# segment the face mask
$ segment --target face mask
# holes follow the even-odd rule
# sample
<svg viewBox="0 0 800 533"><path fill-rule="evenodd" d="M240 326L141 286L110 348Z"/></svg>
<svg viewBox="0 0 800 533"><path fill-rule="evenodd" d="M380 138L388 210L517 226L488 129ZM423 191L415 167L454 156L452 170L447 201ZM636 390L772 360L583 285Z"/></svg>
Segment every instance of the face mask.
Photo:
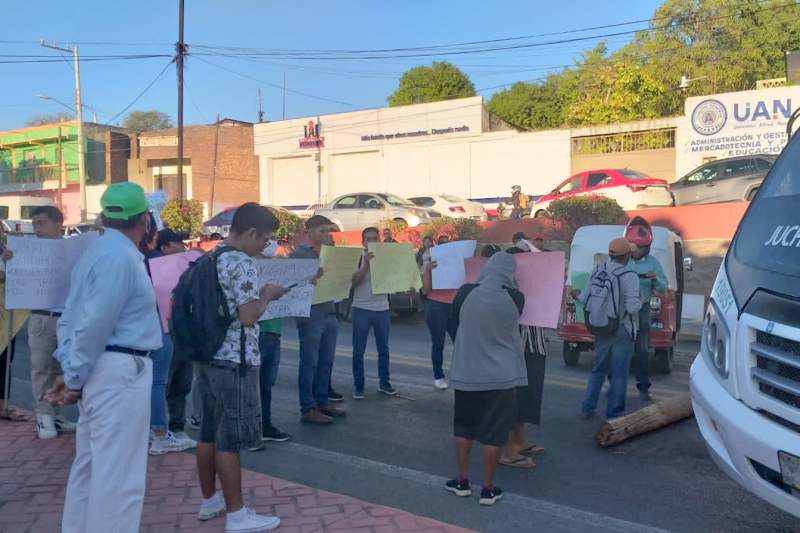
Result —
<svg viewBox="0 0 800 533"><path fill-rule="evenodd" d="M262 252L262 254L266 257L274 257L277 251L278 245L277 241L273 240L266 246Z"/></svg>

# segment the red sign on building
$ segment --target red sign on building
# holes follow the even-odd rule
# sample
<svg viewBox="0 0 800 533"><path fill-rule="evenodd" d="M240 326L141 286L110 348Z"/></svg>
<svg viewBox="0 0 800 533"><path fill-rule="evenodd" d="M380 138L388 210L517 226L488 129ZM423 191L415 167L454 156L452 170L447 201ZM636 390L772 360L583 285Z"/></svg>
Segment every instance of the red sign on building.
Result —
<svg viewBox="0 0 800 533"><path fill-rule="evenodd" d="M304 136L299 141L299 148L320 148L324 147L324 137L319 135L320 133L320 125L318 120L316 124L311 119L304 127Z"/></svg>

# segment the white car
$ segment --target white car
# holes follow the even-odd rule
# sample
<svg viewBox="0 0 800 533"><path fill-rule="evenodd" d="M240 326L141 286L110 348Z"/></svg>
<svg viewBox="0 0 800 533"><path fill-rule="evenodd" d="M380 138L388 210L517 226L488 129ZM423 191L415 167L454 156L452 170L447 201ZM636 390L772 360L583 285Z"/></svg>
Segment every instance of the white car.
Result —
<svg viewBox="0 0 800 533"><path fill-rule="evenodd" d="M431 219L440 216L437 212L427 209L418 207L408 200L388 193L365 192L340 196L325 206L315 210L315 214L325 216L335 224L339 231L360 231L369 226L379 227L383 222L390 220L411 227L430 223Z"/></svg>
<svg viewBox="0 0 800 533"><path fill-rule="evenodd" d="M409 198L416 206L435 210L442 216L454 218L468 218L480 221L487 221L487 215L482 204L451 195L445 194L440 195L435 195L417 196Z"/></svg>

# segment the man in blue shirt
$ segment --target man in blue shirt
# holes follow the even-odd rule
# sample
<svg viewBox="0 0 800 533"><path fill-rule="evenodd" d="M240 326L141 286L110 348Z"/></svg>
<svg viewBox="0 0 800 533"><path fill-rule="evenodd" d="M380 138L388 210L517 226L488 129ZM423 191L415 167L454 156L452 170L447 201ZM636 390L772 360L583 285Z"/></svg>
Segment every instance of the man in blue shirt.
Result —
<svg viewBox="0 0 800 533"><path fill-rule="evenodd" d="M61 531L67 533L138 533L145 490L152 365L147 354L161 347L162 340L153 287L148 277L138 245L147 233L149 222L148 204L141 187L131 182L110 185L101 198L104 233L89 247L72 272L70 289L64 311L57 325L58 346L54 356L60 363L63 373L48 392L47 399L54 405L78 404L80 414L77 428L75 457L68 482Z"/></svg>

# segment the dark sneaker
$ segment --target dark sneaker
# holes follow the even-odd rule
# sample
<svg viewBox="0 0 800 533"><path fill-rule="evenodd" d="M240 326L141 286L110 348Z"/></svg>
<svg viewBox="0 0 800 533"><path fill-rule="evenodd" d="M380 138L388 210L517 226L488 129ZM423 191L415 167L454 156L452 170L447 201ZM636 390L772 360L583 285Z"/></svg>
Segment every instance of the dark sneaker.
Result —
<svg viewBox="0 0 800 533"><path fill-rule="evenodd" d="M199 430L200 429L201 423L200 418L196 415L192 415L187 421L190 427L195 430Z"/></svg>
<svg viewBox="0 0 800 533"><path fill-rule="evenodd" d="M336 418L345 417L347 412L343 409L330 406L319 407L319 412L326 416Z"/></svg>
<svg viewBox="0 0 800 533"><path fill-rule="evenodd" d="M362 388L355 388L353 392L353 399L357 400L361 400L365 399L364 389Z"/></svg>
<svg viewBox="0 0 800 533"><path fill-rule="evenodd" d="M307 423L323 425L331 424L333 422L333 418L324 414L318 409L313 409L302 414L301 421Z"/></svg>
<svg viewBox="0 0 800 533"><path fill-rule="evenodd" d="M392 396L397 394L397 391L391 386L393 385L386 383L388 384L381 384L378 391L387 395Z"/></svg>
<svg viewBox="0 0 800 533"><path fill-rule="evenodd" d="M344 401L344 397L340 394L335 391L331 388L330 388L328 392L328 398L330 402L342 402Z"/></svg>
<svg viewBox="0 0 800 533"><path fill-rule="evenodd" d="M460 497L467 497L472 495L471 487L468 480L460 480L454 479L446 482L445 487L446 490Z"/></svg>
<svg viewBox="0 0 800 533"><path fill-rule="evenodd" d="M493 505L499 500L503 497L503 493L502 489L496 487L490 488L486 488L484 487L481 492L480 499L479 501L480 505Z"/></svg>
<svg viewBox="0 0 800 533"><path fill-rule="evenodd" d="M273 426L269 426L271 427L263 430L262 435L262 441L280 442L284 442L290 440L291 436L290 434L281 431L277 428Z"/></svg>

